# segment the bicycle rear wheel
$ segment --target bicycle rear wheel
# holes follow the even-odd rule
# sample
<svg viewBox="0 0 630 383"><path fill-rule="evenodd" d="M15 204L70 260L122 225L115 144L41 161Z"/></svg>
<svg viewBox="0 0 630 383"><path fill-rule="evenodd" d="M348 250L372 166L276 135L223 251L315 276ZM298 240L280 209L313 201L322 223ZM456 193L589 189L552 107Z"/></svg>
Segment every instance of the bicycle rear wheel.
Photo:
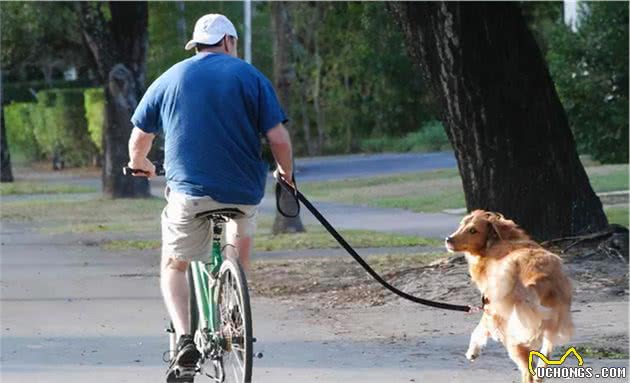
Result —
<svg viewBox="0 0 630 383"><path fill-rule="evenodd" d="M250 383L252 375L253 352L252 323L250 303L246 278L242 268L237 260L229 256L224 258L219 273L218 287L216 291L216 300L218 308L221 337L225 339L222 359L226 382L235 383Z"/></svg>

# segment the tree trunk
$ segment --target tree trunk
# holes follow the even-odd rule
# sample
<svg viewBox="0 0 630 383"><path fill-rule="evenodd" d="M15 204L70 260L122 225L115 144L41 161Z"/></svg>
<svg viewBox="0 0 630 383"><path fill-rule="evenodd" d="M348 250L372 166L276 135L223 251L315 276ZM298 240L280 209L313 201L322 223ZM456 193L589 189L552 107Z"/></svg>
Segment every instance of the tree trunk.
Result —
<svg viewBox="0 0 630 383"><path fill-rule="evenodd" d="M302 83L300 94L300 110L302 117L302 127L304 138L305 143L307 148L307 152L309 156L313 156L317 154L316 147L311 136L310 122L310 118L308 112L308 97L306 93L306 89L307 85Z"/></svg>
<svg viewBox="0 0 630 383"><path fill-rule="evenodd" d="M321 90L322 86L321 82L322 78L322 67L323 65L321 56L319 50L319 37L317 32L314 33L314 39L315 76L313 90L313 104L317 129L317 153L321 154L324 148L325 132L324 112L321 106Z"/></svg>
<svg viewBox="0 0 630 383"><path fill-rule="evenodd" d="M4 103L3 92L2 73L0 68L0 182L13 182L14 180L12 172L11 164L9 147L6 135L6 132L4 116Z"/></svg>
<svg viewBox="0 0 630 383"><path fill-rule="evenodd" d="M106 112L105 116L102 178L104 195L111 198L134 197L150 197L149 183L146 179L138 177L127 177L122 174L122 167L128 163L127 143L133 127L129 120L144 90L146 67L146 53L148 41L148 7L146 2L109 2L111 20L107 23L101 11L101 4L96 2L81 2L76 5L80 16L80 20L85 42L93 56L102 82L105 86Z"/></svg>
<svg viewBox="0 0 630 383"><path fill-rule="evenodd" d="M9 149L6 134L4 114L4 109L0 101L0 168L0 182L13 182L14 180L12 172Z"/></svg>
<svg viewBox="0 0 630 383"><path fill-rule="evenodd" d="M186 28L185 9L185 1L176 1L177 15L177 25L176 25L178 33L178 37L182 45L187 43L188 39Z"/></svg>
<svg viewBox="0 0 630 383"><path fill-rule="evenodd" d="M273 43L274 55L274 64L273 69L275 86L281 104L288 113L289 109L290 95L291 85L294 78L294 70L291 64L291 49L293 45L292 41L293 36L286 2L270 2L271 12L271 20L274 39ZM272 229L273 234L296 232L305 232L304 227L299 216L293 218L285 217L277 211L275 217ZM289 211L293 210L288 205L296 202L283 192L279 201L280 207L286 206L284 210Z"/></svg>
<svg viewBox="0 0 630 383"><path fill-rule="evenodd" d="M410 56L427 78L441 104L442 120L456 156L464 187L468 210L483 209L497 211L514 220L535 237L540 240L600 230L607 226L607 220L599 200L593 191L578 157L573 137L550 75L539 49L521 14L517 3L389 3L389 7L402 29Z"/></svg>
<svg viewBox="0 0 630 383"><path fill-rule="evenodd" d="M124 144L128 141L132 127L130 120L131 116L137 105L137 95L134 78L130 70L124 64L117 64L110 72L106 92L106 112L104 136L104 145L103 190L105 195L113 198L134 197L150 197L150 192L147 178L130 177L122 174L122 168L129 161L128 146Z"/></svg>

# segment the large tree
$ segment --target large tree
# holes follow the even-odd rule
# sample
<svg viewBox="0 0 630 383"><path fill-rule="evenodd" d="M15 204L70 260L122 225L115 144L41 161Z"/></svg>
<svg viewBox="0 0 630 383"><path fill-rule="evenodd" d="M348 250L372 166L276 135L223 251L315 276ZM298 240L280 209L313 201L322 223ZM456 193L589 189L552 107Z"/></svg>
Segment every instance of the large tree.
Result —
<svg viewBox="0 0 630 383"><path fill-rule="evenodd" d="M554 24L554 28L547 35L550 48L547 54L548 63L559 94L565 108L580 151L591 154L598 161L612 163L628 162L628 122L629 102L628 98L629 30L628 26L629 14L627 2L579 2L578 14L580 22L578 30L574 32L562 23Z"/></svg>
<svg viewBox="0 0 630 383"><path fill-rule="evenodd" d="M140 177L127 177L122 174L122 168L129 161L127 145L132 127L130 118L144 90L146 67L148 4L144 2L108 2L109 20L105 16L104 10L105 4L97 2L80 2L76 5L84 40L95 61L100 79L105 86L106 108L103 135L104 166L102 174L104 195L114 198L125 197L144 197L150 195L148 180Z"/></svg>
<svg viewBox="0 0 630 383"><path fill-rule="evenodd" d="M2 81L1 70L0 73L0 182L13 182L14 180L11 166L10 155L6 134L4 115L4 105Z"/></svg>
<svg viewBox="0 0 630 383"><path fill-rule="evenodd" d="M271 10L271 18L272 30L274 38L273 43L274 60L273 65L273 75L274 83L281 104L288 112L289 108L291 86L295 76L294 70L291 64L291 53L293 42L293 34L286 2L273 2L270 4ZM305 231L299 215L295 217L286 217L277 210L272 229L273 234ZM280 209L285 212L291 212L295 208L291 206L298 202L289 193L281 193L279 199Z"/></svg>
<svg viewBox="0 0 630 383"><path fill-rule="evenodd" d="M442 117L448 137L454 149L465 191L467 209L479 208L498 211L517 222L538 239L547 239L600 230L608 225L601 203L593 191L576 151L576 146L563 109L543 57L522 16L518 3L444 2L410 3L390 3L389 7L402 29L410 56L428 80L441 106Z"/></svg>
<svg viewBox="0 0 630 383"><path fill-rule="evenodd" d="M4 108L0 106L0 182L14 182L13 175L11 166L10 155L6 134L4 115Z"/></svg>
<svg viewBox="0 0 630 383"><path fill-rule="evenodd" d="M0 6L0 12L2 20L0 24L0 57L5 77L12 81L18 80L22 81L37 78L36 72L40 72L47 86L51 86L54 71L60 72L73 68L79 71L87 66L89 59L82 44L81 35L78 26L74 23L75 17L72 4L60 2L2 2Z"/></svg>

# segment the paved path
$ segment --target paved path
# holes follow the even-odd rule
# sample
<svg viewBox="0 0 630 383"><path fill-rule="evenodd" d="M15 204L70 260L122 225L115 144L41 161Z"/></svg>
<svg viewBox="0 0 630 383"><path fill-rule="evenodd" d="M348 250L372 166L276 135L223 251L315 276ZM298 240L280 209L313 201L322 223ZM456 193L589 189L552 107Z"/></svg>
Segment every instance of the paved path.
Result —
<svg viewBox="0 0 630 383"><path fill-rule="evenodd" d="M435 153L404 153L366 154L308 158L296 160L296 177L299 182L334 180L358 177L365 177L401 173L409 173L448 168L456 168L456 162L453 152L437 152Z"/></svg>
<svg viewBox="0 0 630 383"><path fill-rule="evenodd" d="M3 223L0 232L2 239L0 263L1 277L0 290L2 310L0 314L2 340L0 380L4 383L59 383L112 382L154 383L163 381L162 353L166 350L166 337L162 330L167 320L159 294L157 271L157 256L137 253L118 254L104 251L97 247L77 245L66 237L41 235L27 226ZM478 317L443 312L405 303L393 303L383 307L359 307L348 310L320 311L306 310L291 302L253 297L253 311L255 320L256 350L264 352L264 358L254 362L254 383L330 382L359 383L384 382L392 383L425 382L514 382L517 374L501 347L492 342L477 363L470 364L462 357L469 335ZM581 337L596 338L609 334L627 334L627 302L594 302L587 307L576 301L575 316ZM625 366L628 362L588 359L589 367Z"/></svg>
<svg viewBox="0 0 630 383"><path fill-rule="evenodd" d="M357 177L363 177L399 173L424 171L442 168L454 168L455 162L452 152L430 153L382 154L321 157L296 160L299 182L321 181ZM401 209L392 209L357 206L328 202L316 202L315 205L334 226L341 229L362 229L422 236L422 237L443 238L457 227L462 215L437 213L416 213ZM60 182L84 186L91 186L98 190L102 184L99 178L74 175L71 171L61 173L32 173L19 176L24 179ZM273 216L276 212L274 195L267 195L262 202L261 214ZM85 193L73 195L46 196L46 198L69 199L83 199L98 198L99 193ZM151 180L152 195L159 196L163 194L164 178L159 177ZM3 197L3 201L41 199L43 195L20 195ZM304 208L302 215L304 224L318 224L317 220ZM274 182L270 177L268 182Z"/></svg>
<svg viewBox="0 0 630 383"><path fill-rule="evenodd" d="M359 229L413 235L429 238L444 238L456 229L461 219L461 215L456 215L441 213L417 213L402 209L368 207L364 206L348 205L330 202L311 202L336 229ZM261 209L262 214L271 215L275 214L276 208L274 196L266 196L262 202ZM303 223L308 224L320 224L307 208L302 207L301 212Z"/></svg>

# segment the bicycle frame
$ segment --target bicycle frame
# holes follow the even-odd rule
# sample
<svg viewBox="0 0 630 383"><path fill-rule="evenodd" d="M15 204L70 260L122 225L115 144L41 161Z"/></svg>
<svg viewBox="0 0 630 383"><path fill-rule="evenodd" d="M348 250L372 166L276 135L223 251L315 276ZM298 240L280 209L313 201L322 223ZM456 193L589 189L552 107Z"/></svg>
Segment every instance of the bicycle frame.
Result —
<svg viewBox="0 0 630 383"><path fill-rule="evenodd" d="M219 319L214 300L215 292L215 283L223 260L221 252L221 237L223 229L223 223L216 219L213 223L213 229L212 250L209 264L199 261L191 262L191 268L195 291L194 292L197 302L199 327L209 330L211 334L217 334L219 327ZM209 279L213 283L208 283Z"/></svg>

